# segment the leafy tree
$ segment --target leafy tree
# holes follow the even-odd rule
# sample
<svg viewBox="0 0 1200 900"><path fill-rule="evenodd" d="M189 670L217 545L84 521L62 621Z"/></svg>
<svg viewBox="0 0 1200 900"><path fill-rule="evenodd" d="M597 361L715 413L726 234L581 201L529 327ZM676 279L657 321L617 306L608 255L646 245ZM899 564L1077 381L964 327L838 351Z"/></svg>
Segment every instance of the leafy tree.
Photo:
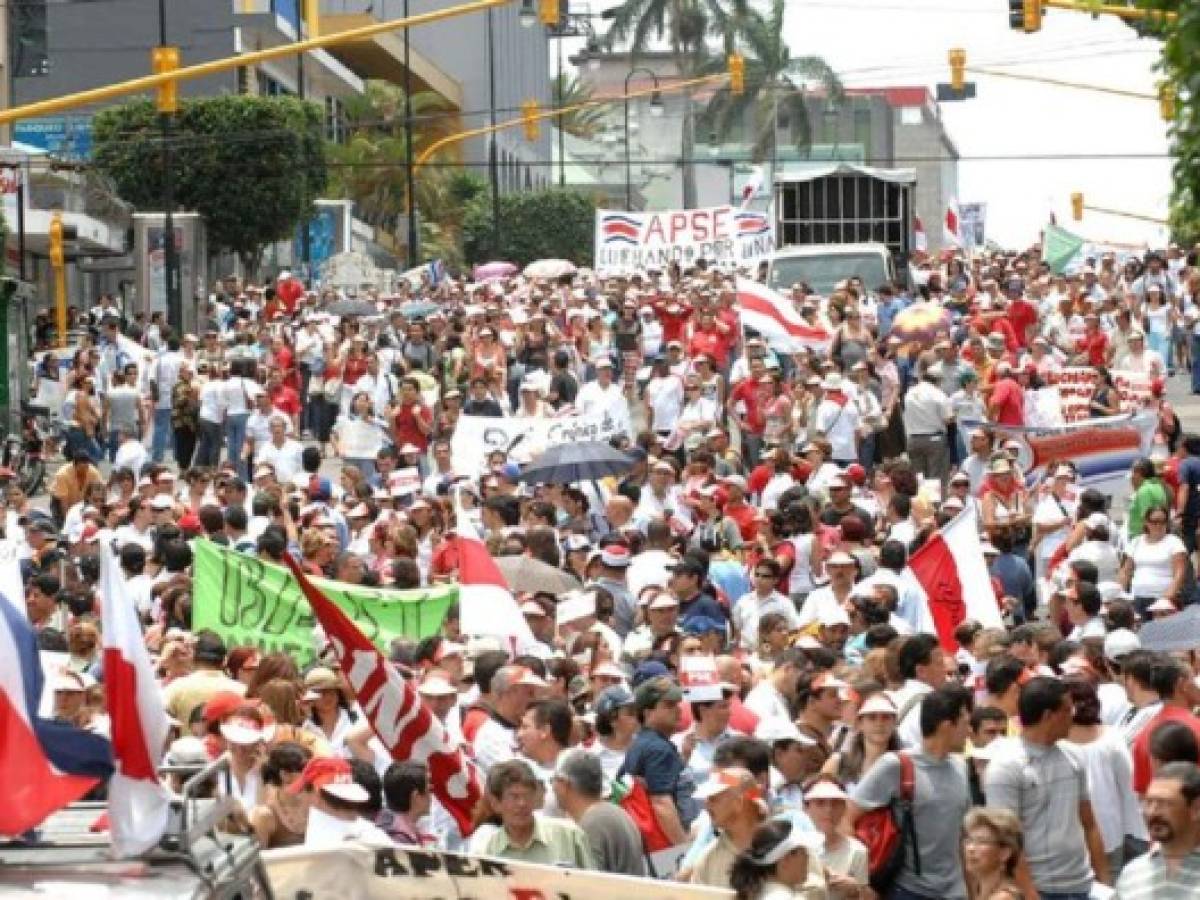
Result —
<svg viewBox="0 0 1200 900"><path fill-rule="evenodd" d="M172 144L172 168L176 206L202 215L211 247L237 253L251 270L264 244L292 237L298 224L312 214L313 203L326 190L327 174L322 110L319 105L294 98L236 95L184 100L174 121ZM98 112L93 122L95 163L101 172L111 178L120 196L139 210L162 209L163 181L162 148L159 118L152 101L138 100Z"/></svg>
<svg viewBox="0 0 1200 900"><path fill-rule="evenodd" d="M817 82L832 103L841 103L844 97L844 88L834 70L824 59L814 56L792 57L784 36L785 0L773 0L766 16L753 13L742 21L740 28L745 50L745 85L742 95L734 95L726 84L715 92L704 111L704 118L712 124L718 135L726 135L743 123L748 127L747 142L751 144L754 162L774 158L777 147L778 122L784 118L789 122L795 146L801 150L810 149L812 142L812 130L805 101L808 83ZM727 64L725 60L713 60L704 68L712 72L725 71Z"/></svg>
<svg viewBox="0 0 1200 900"><path fill-rule="evenodd" d="M633 57L650 49L652 44L665 40L683 79L695 77L711 64L709 39L715 39L726 55L734 49L737 37L753 14L749 0L623 0L620 5L605 13L613 19L606 40L609 47L628 41ZM697 197L694 165L695 117L690 98L685 98L681 143L682 159L690 161L683 167L683 200L686 207L695 207Z"/></svg>
<svg viewBox="0 0 1200 900"><path fill-rule="evenodd" d="M567 133L583 139L591 139L602 129L605 121L605 115L601 106L598 105L572 111L561 116L562 129ZM561 108L586 102L592 99L592 91L581 78L563 71L557 76L554 89L555 105Z"/></svg>
<svg viewBox="0 0 1200 900"><path fill-rule="evenodd" d="M495 259L507 260L522 266L541 258L563 258L581 265L591 265L596 199L591 193L575 190L548 189L537 191L512 193L501 196L499 214L501 232L498 238L493 231L493 219L488 195L478 196L468 207L463 225L466 260L477 263Z"/></svg>

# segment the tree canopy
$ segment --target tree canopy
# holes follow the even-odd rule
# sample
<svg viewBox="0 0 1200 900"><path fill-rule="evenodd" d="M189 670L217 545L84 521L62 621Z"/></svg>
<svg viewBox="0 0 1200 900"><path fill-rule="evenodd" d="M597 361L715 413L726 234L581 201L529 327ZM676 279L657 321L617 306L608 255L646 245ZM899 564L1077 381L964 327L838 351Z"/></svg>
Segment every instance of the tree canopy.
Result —
<svg viewBox="0 0 1200 900"><path fill-rule="evenodd" d="M294 98L237 95L183 100L175 117L171 147L176 209L199 213L205 222L209 246L239 254L245 260L253 259L267 243L292 237L298 224L312 214L314 201L324 192L327 181L323 113L319 105ZM140 211L161 211L163 191L162 138L156 106L149 100L139 100L102 110L93 121L95 165L112 180L120 196Z"/></svg>

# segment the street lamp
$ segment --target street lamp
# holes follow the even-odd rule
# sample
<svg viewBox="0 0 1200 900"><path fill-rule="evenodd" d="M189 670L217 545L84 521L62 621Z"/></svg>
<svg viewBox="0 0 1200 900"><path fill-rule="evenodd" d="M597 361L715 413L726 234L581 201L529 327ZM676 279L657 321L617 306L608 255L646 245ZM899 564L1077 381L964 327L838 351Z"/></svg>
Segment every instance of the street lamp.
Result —
<svg viewBox="0 0 1200 900"><path fill-rule="evenodd" d="M654 90L651 95L650 106L651 115L657 117L663 115L663 105L659 89L660 85L659 79L656 73L646 67L635 67L629 71L624 80L624 127L625 149L626 203L626 210L632 210L632 185L631 162L630 127L629 84L633 76L639 73L645 73L653 80Z"/></svg>

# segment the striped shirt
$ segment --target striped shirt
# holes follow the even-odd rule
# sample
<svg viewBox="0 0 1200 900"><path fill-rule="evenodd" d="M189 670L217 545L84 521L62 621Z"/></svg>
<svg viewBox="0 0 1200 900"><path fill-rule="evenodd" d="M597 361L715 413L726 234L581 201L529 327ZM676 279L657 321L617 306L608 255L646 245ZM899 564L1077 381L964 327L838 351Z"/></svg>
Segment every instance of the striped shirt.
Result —
<svg viewBox="0 0 1200 900"><path fill-rule="evenodd" d="M1116 900L1193 900L1200 897L1200 849L1195 849L1182 859L1173 874L1168 872L1166 860L1157 844L1152 850L1128 863L1124 868L1116 884Z"/></svg>

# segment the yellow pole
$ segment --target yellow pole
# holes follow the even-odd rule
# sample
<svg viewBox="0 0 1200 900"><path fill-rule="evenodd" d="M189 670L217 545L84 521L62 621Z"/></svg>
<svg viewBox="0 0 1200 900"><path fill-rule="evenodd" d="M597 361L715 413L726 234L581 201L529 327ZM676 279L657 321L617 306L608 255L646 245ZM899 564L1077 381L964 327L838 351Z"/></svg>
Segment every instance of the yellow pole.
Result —
<svg viewBox="0 0 1200 900"><path fill-rule="evenodd" d="M1095 14L1107 14L1130 20L1141 20L1159 18L1167 22L1175 23L1179 15L1174 12L1145 9L1134 7L1078 2L1074 0L1042 0L1042 5L1046 7Z"/></svg>
<svg viewBox="0 0 1200 900"><path fill-rule="evenodd" d="M1167 224L1167 219L1141 214L1132 213L1108 208L1094 206L1085 204L1083 208L1092 211L1119 217L1160 224Z"/></svg>
<svg viewBox="0 0 1200 900"><path fill-rule="evenodd" d="M446 136L433 143L421 153L413 167L417 170L427 163L432 156L440 150L474 137L496 132L522 124L555 117L584 108L619 102L656 93L662 94L675 92L702 84L724 80L729 77L727 72L682 81L662 86L657 85L613 97L589 100L559 108L548 109L531 117L524 116L498 123L494 126L485 126L456 133Z"/></svg>
<svg viewBox="0 0 1200 900"><path fill-rule="evenodd" d="M1047 84L1055 86L1141 99L1159 100L1158 95L1056 79L1040 76L1027 75L992 69L972 67L967 67L967 72L993 77Z"/></svg>
<svg viewBox="0 0 1200 900"><path fill-rule="evenodd" d="M403 19L385 21L345 31L326 34L296 42L180 68L170 73L154 74L0 111L0 125L110 100L117 97L156 89L171 80L183 81L196 79L271 60L289 57L315 50L369 38L382 34L507 5L514 0L473 0L462 5L420 14Z"/></svg>
<svg viewBox="0 0 1200 900"><path fill-rule="evenodd" d="M61 212L57 211L53 213L49 229L49 256L54 278L55 313L58 347L65 347L67 343L67 314L64 239L64 232Z"/></svg>

